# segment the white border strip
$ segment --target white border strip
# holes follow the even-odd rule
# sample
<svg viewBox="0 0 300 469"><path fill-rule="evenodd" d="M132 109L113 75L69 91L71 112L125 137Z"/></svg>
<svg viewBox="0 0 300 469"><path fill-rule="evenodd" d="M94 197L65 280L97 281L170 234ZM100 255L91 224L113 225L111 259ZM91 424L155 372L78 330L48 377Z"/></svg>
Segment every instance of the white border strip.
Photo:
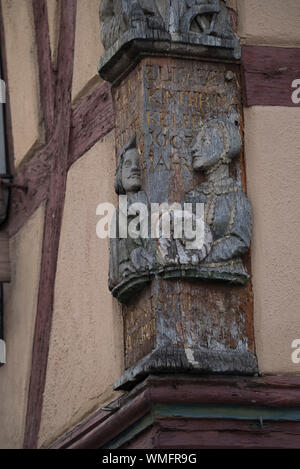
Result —
<svg viewBox="0 0 300 469"><path fill-rule="evenodd" d="M5 80L0 79L0 103L4 104L5 102L6 104L6 85L4 81Z"/></svg>
<svg viewBox="0 0 300 469"><path fill-rule="evenodd" d="M0 340L0 365L6 363L6 346L5 342L1 339Z"/></svg>

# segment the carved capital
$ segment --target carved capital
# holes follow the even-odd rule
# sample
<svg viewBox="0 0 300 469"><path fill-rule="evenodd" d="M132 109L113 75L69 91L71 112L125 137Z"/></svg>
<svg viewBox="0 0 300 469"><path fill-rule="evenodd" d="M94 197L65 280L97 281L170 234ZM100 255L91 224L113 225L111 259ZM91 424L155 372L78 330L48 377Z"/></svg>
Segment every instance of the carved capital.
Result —
<svg viewBox="0 0 300 469"><path fill-rule="evenodd" d="M239 41L233 30L228 10L223 0L171 0L129 0L102 0L100 7L101 37L106 51L100 60L99 73L106 81L115 82L131 69L141 57L146 55L206 58L236 62L240 57Z"/></svg>

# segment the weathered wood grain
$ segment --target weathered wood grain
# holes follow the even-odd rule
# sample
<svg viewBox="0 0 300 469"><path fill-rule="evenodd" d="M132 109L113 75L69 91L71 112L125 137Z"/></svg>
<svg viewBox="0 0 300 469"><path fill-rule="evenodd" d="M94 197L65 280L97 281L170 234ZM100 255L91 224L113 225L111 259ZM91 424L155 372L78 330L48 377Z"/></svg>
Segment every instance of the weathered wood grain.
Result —
<svg viewBox="0 0 300 469"><path fill-rule="evenodd" d="M259 421L254 422L252 421L222 420L177 419L161 419L155 424L119 448L122 449L159 449L163 450L170 449L174 450L177 449L294 449L300 447L300 422L280 422L264 421L262 427Z"/></svg>
<svg viewBox="0 0 300 469"><path fill-rule="evenodd" d="M98 141L114 128L114 111L110 85L104 82L84 98L80 102L73 112L72 118L70 140L70 147L68 163L68 168L81 156L87 151Z"/></svg>
<svg viewBox="0 0 300 469"><path fill-rule="evenodd" d="M57 142L51 141L46 147L36 153L16 174L14 178L14 183L24 187L26 191L14 188L11 191L9 214L7 222L7 228L10 236L14 236L26 222L40 205L48 196L50 176L52 170L54 154L57 152Z"/></svg>
<svg viewBox="0 0 300 469"><path fill-rule="evenodd" d="M261 105L262 106L278 106L299 107L300 103L295 105L292 100L292 94L294 90L291 83L296 79L300 79L300 49L294 48L266 47L258 46L242 46L242 60L244 80L245 104L247 106Z"/></svg>
<svg viewBox="0 0 300 469"><path fill-rule="evenodd" d="M295 449L300 447L300 422L280 422L264 421L261 427L259 420L256 422L251 421L221 420L196 420L186 419L180 420L178 419L162 420L155 427L156 432L155 445L155 449ZM138 439L131 448L135 448L138 443Z"/></svg>
<svg viewBox="0 0 300 469"><path fill-rule="evenodd" d="M119 84L113 86L113 96L116 114L116 155L136 133L142 171L142 191L146 192L149 203L178 202L202 202L213 199L203 199L202 184L207 176L205 172L195 171L193 165L192 148L201 128L209 123L221 125L222 117L230 129L229 118L235 121L230 131L228 155L232 144L236 161L228 159L222 182L227 171L234 181L238 195L237 207L245 206L237 218L248 235L230 239L247 239L247 246L242 252L249 248L251 224L246 198L241 196L245 170L243 159L237 157L241 148L240 135L242 131L240 79L239 65L177 59L166 57L147 57ZM237 249L236 254L227 257L228 263L216 267L217 257L211 256L212 270L203 263L188 263L184 266L166 258L158 273L153 268L144 282L151 280L151 275L162 279L152 290L152 303L145 304L136 293L141 284L142 271L138 269L121 281L112 293L124 304L123 309L125 332L125 360L126 372L115 384L115 389L127 389L135 384L134 375L141 381L149 372L186 371L198 369L199 373L212 373L255 374L257 370L253 350L253 304L250 284L239 288L234 285L244 278L244 284L249 278L243 268L234 270L232 258L236 261L240 254ZM228 225L225 221L226 204L220 202L219 209L212 208L214 220L204 220L213 226L219 213L227 229ZM224 244L229 248L230 229L225 240L215 240L214 253ZM223 187L216 190L223 198L230 197ZM240 210L230 208L227 219ZM216 279L228 282L226 287ZM231 226L233 232L234 217Z"/></svg>
<svg viewBox="0 0 300 469"><path fill-rule="evenodd" d="M97 412L60 439L51 447L55 449L88 449L99 448L115 438L148 413L156 404L167 405L185 405L244 406L245 408L280 409L292 410L300 406L300 377L263 377L253 378L231 377L205 377L171 375L167 376L151 376L144 382L129 393L113 403L110 407L120 410L106 414L102 411ZM197 440L200 447L216 445L230 447L241 447L245 438L246 444L264 448L270 447L291 448L299 439L300 425L299 421L280 421L272 420L264 421L221 418L201 419L182 419L158 417L156 427L150 427L138 436L135 441L129 442L123 447L128 449L148 447L155 448L180 447L180 437L186 448L196 448ZM224 440L214 441L213 436L217 437L224 434ZM166 433L166 438L162 437L162 432L169 432L173 434ZM291 435L289 440L286 435Z"/></svg>
<svg viewBox="0 0 300 469"><path fill-rule="evenodd" d="M240 48L239 41L233 29L235 19L232 10L228 10L223 0L203 4L176 0L156 0L157 8L153 8L153 2L149 2L146 9L138 2L123 0L122 4L117 2L113 10L108 2L101 4L100 14L102 41L106 50L99 60L99 73L106 80L112 83L116 83L123 79L130 70L146 55L204 59L213 59L234 62L240 60Z"/></svg>
<svg viewBox="0 0 300 469"><path fill-rule="evenodd" d="M52 66L48 19L47 3L46 0L33 0L33 10L35 25L37 49L39 67L40 93L41 101L43 112L46 135L46 142L51 138L54 123L55 81L55 75Z"/></svg>

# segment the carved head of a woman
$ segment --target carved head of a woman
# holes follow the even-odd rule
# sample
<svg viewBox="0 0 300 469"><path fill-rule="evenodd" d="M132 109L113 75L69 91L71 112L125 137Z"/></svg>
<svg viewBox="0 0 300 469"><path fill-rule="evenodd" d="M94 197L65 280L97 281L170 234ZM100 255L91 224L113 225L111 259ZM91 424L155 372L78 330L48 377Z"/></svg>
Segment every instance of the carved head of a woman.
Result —
<svg viewBox="0 0 300 469"><path fill-rule="evenodd" d="M197 171L206 171L221 163L225 164L229 164L233 158L239 154L240 152L242 141L241 143L240 127L238 119L231 120L228 116L212 119L210 119L202 125L198 133L191 146L191 153L193 161L193 168Z"/></svg>

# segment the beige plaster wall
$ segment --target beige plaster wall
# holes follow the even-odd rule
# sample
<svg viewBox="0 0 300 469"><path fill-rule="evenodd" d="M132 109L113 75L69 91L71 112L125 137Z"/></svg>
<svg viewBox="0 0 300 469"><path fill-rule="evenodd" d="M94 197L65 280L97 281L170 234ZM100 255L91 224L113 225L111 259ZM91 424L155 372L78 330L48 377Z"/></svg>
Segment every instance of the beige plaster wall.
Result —
<svg viewBox="0 0 300 469"><path fill-rule="evenodd" d="M99 59L104 51L103 47L101 43L100 34L99 8L100 0L79 0L77 3L77 20L76 29L75 52L74 64L73 85L72 95L74 100L80 99L88 90L101 81L97 71Z"/></svg>
<svg viewBox="0 0 300 469"><path fill-rule="evenodd" d="M96 233L96 225L99 218L96 214L97 205L102 202L117 202L113 187L114 171L114 132L112 132L75 163L69 171L61 236L55 289L54 312L42 418L39 441L39 446L48 445L94 410L117 396L112 387L113 381L122 374L122 355L123 347L121 314L108 289L109 240L98 240Z"/></svg>
<svg viewBox="0 0 300 469"><path fill-rule="evenodd" d="M230 8L234 10L237 10L237 1L239 0L225 0L226 5L229 9Z"/></svg>
<svg viewBox="0 0 300 469"><path fill-rule="evenodd" d="M245 110L245 134L248 192L253 208L254 219L252 256L256 345L260 372L267 374L300 374L300 365L293 364L291 358L292 350L291 345L294 339L300 339L300 193L299 189L300 173L300 141L299 137L300 121L300 109L281 107L254 107Z"/></svg>
<svg viewBox="0 0 300 469"><path fill-rule="evenodd" d="M238 10L238 33L241 38L243 44L289 47L300 47L300 9L299 0L237 0Z"/></svg>
<svg viewBox="0 0 300 469"><path fill-rule="evenodd" d="M31 359L38 293L44 220L44 206L41 206L18 233L10 241L10 254L12 270L12 283L4 286L5 336L7 351L7 363L0 368L0 420L1 424L0 439L0 448L21 448L23 444L28 389L31 369Z"/></svg>
<svg viewBox="0 0 300 469"><path fill-rule="evenodd" d="M39 87L36 46L32 6L32 0L2 0L1 4L3 12L4 29L6 45L6 52L8 72L8 86L10 98L14 147L15 166L18 167L25 157L29 157L33 152L43 141L43 130L41 120L41 113L39 93Z"/></svg>
<svg viewBox="0 0 300 469"><path fill-rule="evenodd" d="M256 345L260 372L266 374L300 374L300 365L293 364L291 358L293 340L300 338L300 243L298 235L300 231L300 194L299 190L300 166L300 147L299 138L300 114L299 109L282 107L254 107L245 110L245 136L248 189L254 212L253 247L252 254ZM237 0L238 20L238 31L243 44L289 47L300 47L300 0Z"/></svg>

